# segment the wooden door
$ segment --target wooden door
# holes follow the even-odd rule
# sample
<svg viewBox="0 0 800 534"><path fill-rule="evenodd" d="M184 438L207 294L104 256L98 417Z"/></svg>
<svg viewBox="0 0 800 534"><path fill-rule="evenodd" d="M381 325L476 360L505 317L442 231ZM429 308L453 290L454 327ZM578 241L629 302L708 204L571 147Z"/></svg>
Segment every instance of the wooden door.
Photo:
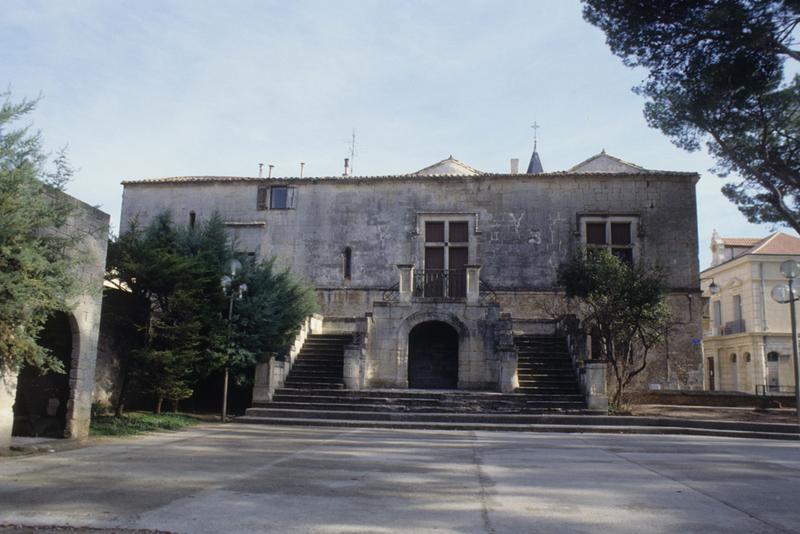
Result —
<svg viewBox="0 0 800 534"><path fill-rule="evenodd" d="M449 271L448 284L448 296L454 298L461 298L466 296L466 272L465 267L468 262L468 247L454 247L449 247L448 262Z"/></svg>
<svg viewBox="0 0 800 534"><path fill-rule="evenodd" d="M425 264L424 271L425 275L424 284L424 296L429 297L441 297L445 296L445 262L444 247L426 247L425 252Z"/></svg>

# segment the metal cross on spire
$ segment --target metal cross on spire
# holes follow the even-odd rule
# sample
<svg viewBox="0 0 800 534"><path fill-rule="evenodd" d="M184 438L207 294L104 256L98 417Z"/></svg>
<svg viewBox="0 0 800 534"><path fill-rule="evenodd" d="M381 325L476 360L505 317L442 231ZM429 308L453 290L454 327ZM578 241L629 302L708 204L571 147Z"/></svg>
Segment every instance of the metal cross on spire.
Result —
<svg viewBox="0 0 800 534"><path fill-rule="evenodd" d="M530 162L527 170L527 174L538 174L544 172L541 163L541 161L537 152L538 130L541 126L535 121L531 127L534 131L534 147Z"/></svg>
<svg viewBox="0 0 800 534"><path fill-rule="evenodd" d="M534 131L534 151L536 148L537 140L537 136L538 130L541 126L535 121L534 120L534 124L530 126Z"/></svg>

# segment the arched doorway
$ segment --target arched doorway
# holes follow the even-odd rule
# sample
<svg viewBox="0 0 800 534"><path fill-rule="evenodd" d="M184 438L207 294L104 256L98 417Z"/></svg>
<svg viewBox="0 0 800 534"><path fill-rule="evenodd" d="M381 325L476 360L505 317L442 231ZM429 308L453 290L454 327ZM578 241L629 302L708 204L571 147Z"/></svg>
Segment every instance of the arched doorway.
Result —
<svg viewBox="0 0 800 534"><path fill-rule="evenodd" d="M49 372L42 375L38 369L26 367L19 372L14 409L14 419L13 436L41 436L59 438L65 437L67 404L70 392L69 379L73 348L73 333L69 316L62 312L56 312L47 321L39 336L39 343L46 348L61 361L64 369L64 374Z"/></svg>
<svg viewBox="0 0 800 534"><path fill-rule="evenodd" d="M456 389L458 382L458 368L459 336L457 331L447 323L439 321L429 321L417 325L409 332L408 351L408 388L429 389Z"/></svg>

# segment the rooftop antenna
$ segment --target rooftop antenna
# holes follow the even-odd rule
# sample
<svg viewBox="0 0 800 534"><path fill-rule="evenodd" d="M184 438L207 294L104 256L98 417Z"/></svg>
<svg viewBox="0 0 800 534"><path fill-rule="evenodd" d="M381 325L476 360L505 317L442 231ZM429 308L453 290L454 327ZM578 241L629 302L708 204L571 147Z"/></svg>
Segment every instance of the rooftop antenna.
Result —
<svg viewBox="0 0 800 534"><path fill-rule="evenodd" d="M259 163L258 166L259 170L258 177L261 178L262 178L263 174L263 169L264 165L263 163Z"/></svg>
<svg viewBox="0 0 800 534"><path fill-rule="evenodd" d="M356 141L356 135L355 130L353 127L350 146L350 159L349 157L350 165L350 175L354 175L354 161Z"/></svg>
<svg viewBox="0 0 800 534"><path fill-rule="evenodd" d="M303 178L303 174L305 163L306 162L300 162L300 178Z"/></svg>
<svg viewBox="0 0 800 534"><path fill-rule="evenodd" d="M271 178L272 176L272 171L274 167L274 165L273 164L269 164L268 167L268 178Z"/></svg>

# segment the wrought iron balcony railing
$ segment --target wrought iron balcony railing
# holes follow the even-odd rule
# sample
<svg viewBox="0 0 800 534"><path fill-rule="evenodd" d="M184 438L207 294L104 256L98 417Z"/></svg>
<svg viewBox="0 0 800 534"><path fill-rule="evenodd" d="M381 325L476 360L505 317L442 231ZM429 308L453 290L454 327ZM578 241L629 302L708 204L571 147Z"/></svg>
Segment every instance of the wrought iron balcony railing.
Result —
<svg viewBox="0 0 800 534"><path fill-rule="evenodd" d="M742 333L746 333L746 326L744 320L736 320L725 323L722 329L722 335L730 335Z"/></svg>
<svg viewBox="0 0 800 534"><path fill-rule="evenodd" d="M457 299L466 298L467 282L466 284L467 277L466 270L455 270L427 269L414 272L413 297L438 298L448 298Z"/></svg>

